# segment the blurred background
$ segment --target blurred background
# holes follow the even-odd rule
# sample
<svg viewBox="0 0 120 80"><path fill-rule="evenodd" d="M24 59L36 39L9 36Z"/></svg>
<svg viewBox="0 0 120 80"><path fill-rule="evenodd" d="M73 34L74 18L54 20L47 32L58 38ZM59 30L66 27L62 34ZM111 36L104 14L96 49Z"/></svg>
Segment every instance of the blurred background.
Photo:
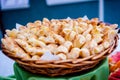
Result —
<svg viewBox="0 0 120 80"><path fill-rule="evenodd" d="M25 25L29 22L33 22L36 20L41 20L45 17L49 19L55 18L56 19L60 19L69 17L74 18L82 17L86 15L87 15L89 19L96 17L97 17L102 21L110 23L116 23L120 25L120 10L119 12L120 4L120 0L0 0L0 39L2 38L5 32L5 29L10 29L15 28L15 24L18 23L24 25ZM0 76L6 76L14 74L13 71L13 65L14 61L13 61L5 56L5 54L4 56L0 50Z"/></svg>

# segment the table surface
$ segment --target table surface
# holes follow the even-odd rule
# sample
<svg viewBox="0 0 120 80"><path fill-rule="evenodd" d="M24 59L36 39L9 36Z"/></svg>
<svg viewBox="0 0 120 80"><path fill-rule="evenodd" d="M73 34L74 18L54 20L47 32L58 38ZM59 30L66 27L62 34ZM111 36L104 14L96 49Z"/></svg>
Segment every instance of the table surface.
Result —
<svg viewBox="0 0 120 80"><path fill-rule="evenodd" d="M15 74L14 73L13 69L13 65L14 61L4 55L0 49L0 76L7 76ZM120 51L120 39L118 43L119 44L115 50L114 50L112 54L113 54L118 51ZM120 35L119 36L120 38Z"/></svg>

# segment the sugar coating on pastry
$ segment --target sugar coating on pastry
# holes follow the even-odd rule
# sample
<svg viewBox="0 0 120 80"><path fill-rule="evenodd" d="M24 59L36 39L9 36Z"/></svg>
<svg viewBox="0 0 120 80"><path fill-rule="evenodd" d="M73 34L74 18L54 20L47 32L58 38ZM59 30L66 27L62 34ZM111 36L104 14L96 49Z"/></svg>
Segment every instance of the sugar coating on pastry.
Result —
<svg viewBox="0 0 120 80"><path fill-rule="evenodd" d="M93 18L90 20L86 18L81 18L73 19L69 18L65 19L53 19L49 20L46 18L45 17L42 21L38 20L32 23L32 22L27 23L27 25L23 26L21 25L18 29L6 30L6 35L2 40L1 38L2 44L2 45L14 55L20 58L35 60L60 60L75 59L88 57L94 54L98 54L108 48L114 43L114 39L117 34L117 30L116 29L118 25L117 24L113 24L107 25L104 23L99 21L98 18Z"/></svg>

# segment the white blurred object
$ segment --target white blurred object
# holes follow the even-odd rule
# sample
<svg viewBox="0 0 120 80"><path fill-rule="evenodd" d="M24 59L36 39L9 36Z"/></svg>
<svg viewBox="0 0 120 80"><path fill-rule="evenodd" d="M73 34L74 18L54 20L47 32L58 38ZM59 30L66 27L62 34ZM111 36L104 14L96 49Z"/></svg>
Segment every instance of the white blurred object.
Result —
<svg viewBox="0 0 120 80"><path fill-rule="evenodd" d="M29 8L30 7L29 2L29 0L0 0L1 6L1 10L7 10L16 9L25 8Z"/></svg>
<svg viewBox="0 0 120 80"><path fill-rule="evenodd" d="M68 20L71 20L71 18L69 17L65 18Z"/></svg>
<svg viewBox="0 0 120 80"><path fill-rule="evenodd" d="M84 14L83 19L85 20L89 20L86 14L85 16Z"/></svg>
<svg viewBox="0 0 120 80"><path fill-rule="evenodd" d="M16 23L16 29L19 30L19 27L24 26L18 23Z"/></svg>
<svg viewBox="0 0 120 80"><path fill-rule="evenodd" d="M99 17L100 21L104 21L104 0L99 0Z"/></svg>
<svg viewBox="0 0 120 80"><path fill-rule="evenodd" d="M0 51L0 76L9 76L14 74L13 65L14 63L15 62L3 54L1 50Z"/></svg>
<svg viewBox="0 0 120 80"><path fill-rule="evenodd" d="M50 52L46 52L41 56L40 60L48 60L46 61L55 60L59 60L60 58L56 55L54 55Z"/></svg>
<svg viewBox="0 0 120 80"><path fill-rule="evenodd" d="M93 1L97 1L95 0L46 0L47 5L49 6L56 5L64 4L73 3L82 2Z"/></svg>

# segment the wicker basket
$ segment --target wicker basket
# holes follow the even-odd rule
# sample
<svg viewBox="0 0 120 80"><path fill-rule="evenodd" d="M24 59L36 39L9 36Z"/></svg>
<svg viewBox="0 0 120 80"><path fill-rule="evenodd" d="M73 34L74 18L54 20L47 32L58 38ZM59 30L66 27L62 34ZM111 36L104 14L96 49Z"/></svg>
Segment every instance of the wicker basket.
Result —
<svg viewBox="0 0 120 80"><path fill-rule="evenodd" d="M43 75L53 76L57 76L64 75L72 73L78 72L92 68L95 66L108 55L116 48L118 40L118 36L116 36L115 39L114 44L107 49L100 53L101 54L92 55L88 57L80 59L71 59L67 60L53 61L42 61L34 60L36 61L31 60L33 61L29 60L24 60L17 57L11 54L11 52L6 49L5 48L2 44L2 50L4 54L13 59L18 63L19 63L19 65L28 71L33 72L31 73L45 74Z"/></svg>

